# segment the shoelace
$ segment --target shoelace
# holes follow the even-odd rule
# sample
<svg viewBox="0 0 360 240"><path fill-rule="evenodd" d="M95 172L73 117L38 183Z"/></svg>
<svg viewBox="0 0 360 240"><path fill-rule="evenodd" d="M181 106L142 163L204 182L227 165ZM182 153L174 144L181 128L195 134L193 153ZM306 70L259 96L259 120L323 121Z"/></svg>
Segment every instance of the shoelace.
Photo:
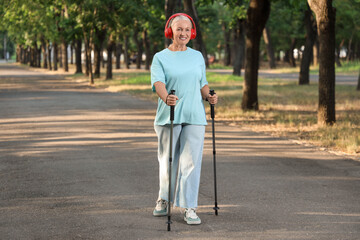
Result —
<svg viewBox="0 0 360 240"><path fill-rule="evenodd" d="M167 205L167 201L163 200L159 200L158 202L157 200L157 204L156 209L158 210L162 210L162 209L166 208Z"/></svg>
<svg viewBox="0 0 360 240"><path fill-rule="evenodd" d="M195 209L191 208L189 209L188 209L186 214L187 216L188 217L194 219L198 218L197 213L196 215Z"/></svg>

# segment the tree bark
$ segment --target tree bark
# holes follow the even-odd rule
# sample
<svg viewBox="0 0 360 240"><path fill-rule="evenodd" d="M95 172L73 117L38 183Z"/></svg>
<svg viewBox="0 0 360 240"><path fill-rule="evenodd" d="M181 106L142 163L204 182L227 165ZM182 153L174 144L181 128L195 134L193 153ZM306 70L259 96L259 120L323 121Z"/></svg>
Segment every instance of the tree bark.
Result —
<svg viewBox="0 0 360 240"><path fill-rule="evenodd" d="M82 53L82 40L80 39L76 39L75 56L76 69L75 73L82 73L82 61L81 57Z"/></svg>
<svg viewBox="0 0 360 240"><path fill-rule="evenodd" d="M107 65L106 80L112 79L112 55L115 43L112 36L109 36L108 44L107 49Z"/></svg>
<svg viewBox="0 0 360 240"><path fill-rule="evenodd" d="M203 56L205 61L206 67L209 67L209 62L208 60L206 46L204 41L203 41L201 29L198 18L194 3L194 0L185 0L183 1L184 5L184 9L187 14L192 17L196 27L196 37L193 41L193 45L195 49L200 51L201 52Z"/></svg>
<svg viewBox="0 0 360 240"><path fill-rule="evenodd" d="M237 19L236 32L235 30L234 39L234 45L235 53L233 65L233 75L240 76L241 76L241 68L243 67L243 63L245 55L245 31L244 20Z"/></svg>
<svg viewBox="0 0 360 240"><path fill-rule="evenodd" d="M310 7L316 16L317 28L318 32L320 49L319 51L320 55L319 62L319 94L318 117L318 124L323 125L332 125L336 122L335 111L335 68L334 64L335 60L335 22L336 10L332 6L332 0L308 0Z"/></svg>
<svg viewBox="0 0 360 240"><path fill-rule="evenodd" d="M246 41L245 64L245 74L243 92L243 96L241 106L242 110L259 110L258 95L258 79L259 57L260 39L267 20L269 16L270 12L270 0L251 0L247 11L246 24Z"/></svg>
<svg viewBox="0 0 360 240"><path fill-rule="evenodd" d="M268 28L269 27L265 27L263 31L263 38L266 46L267 52L267 57L269 62L269 66L271 69L275 69L276 67L276 62L273 48L272 43L270 32Z"/></svg>
<svg viewBox="0 0 360 240"><path fill-rule="evenodd" d="M309 70L313 53L313 47L316 37L316 22L313 16L310 8L308 4L307 6L307 10L305 11L304 18L306 34L305 45L304 51L302 55L300 71L299 78L299 85L307 85L310 83L309 76Z"/></svg>

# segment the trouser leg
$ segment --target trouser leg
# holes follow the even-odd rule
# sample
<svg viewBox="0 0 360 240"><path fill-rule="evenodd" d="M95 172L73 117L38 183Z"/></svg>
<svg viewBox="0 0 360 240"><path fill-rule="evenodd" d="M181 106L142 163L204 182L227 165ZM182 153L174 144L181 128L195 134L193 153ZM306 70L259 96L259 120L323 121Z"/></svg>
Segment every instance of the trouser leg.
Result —
<svg viewBox="0 0 360 240"><path fill-rule="evenodd" d="M193 125L184 125L182 128L181 133L179 137L179 156L179 161L178 180L175 201L175 205L184 208L196 208L198 205L198 196L200 181L201 169L203 150L204 137L205 131L205 126Z"/></svg>
<svg viewBox="0 0 360 240"><path fill-rule="evenodd" d="M160 126L155 125L155 130L158 137L158 151L159 173L159 194L158 199L162 199L168 201L169 176L169 165L170 143L170 125ZM171 195L172 203L174 200L174 194L176 183L176 178L178 169L179 149L178 151L179 145L179 141L178 141L181 130L181 125L174 125L173 132L173 153L172 170L171 191Z"/></svg>

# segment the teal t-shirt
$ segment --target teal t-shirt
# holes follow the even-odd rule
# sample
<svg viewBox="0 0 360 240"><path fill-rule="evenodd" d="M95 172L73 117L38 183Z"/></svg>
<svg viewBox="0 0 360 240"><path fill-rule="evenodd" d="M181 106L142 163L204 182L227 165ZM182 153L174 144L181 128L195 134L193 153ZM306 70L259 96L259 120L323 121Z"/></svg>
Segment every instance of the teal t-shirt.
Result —
<svg viewBox="0 0 360 240"><path fill-rule="evenodd" d="M174 124L182 124L207 125L205 111L201 93L201 88L208 84L206 77L206 69L204 59L201 53L187 46L187 50L183 51L172 51L167 48L155 54L151 67L151 83L153 91L155 92L154 83L159 81L164 83L168 92L171 90L175 90L175 94L179 99L176 104L175 109L175 113ZM158 102L158 106L154 125L163 125L170 124L170 108L159 97Z"/></svg>

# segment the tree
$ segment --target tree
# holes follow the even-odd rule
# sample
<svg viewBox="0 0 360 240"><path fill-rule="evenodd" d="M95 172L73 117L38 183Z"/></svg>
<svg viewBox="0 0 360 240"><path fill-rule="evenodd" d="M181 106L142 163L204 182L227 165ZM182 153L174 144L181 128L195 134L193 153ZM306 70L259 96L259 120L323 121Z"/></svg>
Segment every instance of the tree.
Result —
<svg viewBox="0 0 360 240"><path fill-rule="evenodd" d="M270 13L270 0L251 0L249 7L247 11L246 24L246 42L245 65L245 73L243 95L242 102L241 106L243 110L259 110L258 95L258 77L259 59L260 41L263 30Z"/></svg>
<svg viewBox="0 0 360 240"><path fill-rule="evenodd" d="M319 94L318 117L318 124L324 125L332 125L336 122L335 111L335 37L335 9L332 5L332 0L308 0L309 5L316 16L317 28L318 32L320 49L319 51L320 55L319 64Z"/></svg>
<svg viewBox="0 0 360 240"><path fill-rule="evenodd" d="M203 40L203 38L198 16L194 3L194 0L184 0L184 8L186 13L192 17L194 22L196 26L196 30L197 32L196 37L193 41L194 48L200 51L202 54L204 58L206 66L208 67L209 65L205 43Z"/></svg>
<svg viewBox="0 0 360 240"><path fill-rule="evenodd" d="M268 56L269 66L271 69L275 69L276 67L276 63L272 41L269 29L268 27L265 27L263 31L263 38L266 45L267 55Z"/></svg>
<svg viewBox="0 0 360 240"><path fill-rule="evenodd" d="M300 71L299 78L299 85L302 85L309 84L309 70L312 56L313 52L313 46L316 39L316 23L315 19L314 19L310 8L308 4L307 6L307 10L305 10L304 16L304 20L306 32L306 37L304 50L302 55Z"/></svg>

